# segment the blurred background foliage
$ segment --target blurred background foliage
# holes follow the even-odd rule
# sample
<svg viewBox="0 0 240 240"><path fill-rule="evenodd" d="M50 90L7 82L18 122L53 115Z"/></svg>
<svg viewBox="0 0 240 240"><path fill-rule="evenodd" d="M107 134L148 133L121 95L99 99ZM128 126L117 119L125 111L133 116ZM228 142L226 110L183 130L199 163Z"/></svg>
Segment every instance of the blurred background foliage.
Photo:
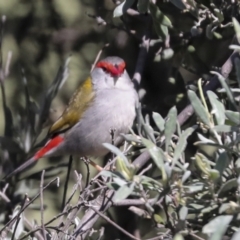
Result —
<svg viewBox="0 0 240 240"><path fill-rule="evenodd" d="M196 89L195 84L200 77L207 81L211 76L209 72L220 68L232 52L228 46L235 42L235 34L232 24L232 16L239 20L239 1L208 0L174 0L156 1L156 5L152 3L152 7L144 7L149 1L145 0L133 1L131 8L142 12L139 18L125 12L121 17L113 18L113 11L120 2L109 0L13 0L0 0L0 12L7 17L5 26L2 46L3 64L6 63L8 51L12 51L12 57L10 67L10 73L4 83L5 87L7 103L12 112L15 128L19 127L19 115L24 116L26 102L22 77L22 68L24 70L31 100L39 107L45 93L48 89L56 75L59 67L71 54L71 60L69 66L69 77L52 102L51 109L44 129L38 139L39 142L46 134L49 125L57 119L62 112L75 89L88 75L96 57L100 50L104 48L101 57L115 55L122 57L127 62L127 70L132 78L135 69L143 33L150 38L149 50L139 88L144 114L154 111L165 117L171 107L175 105L179 111L188 103L186 92L186 86ZM52 187L47 189L44 203L48 206L45 215L47 221L58 213L61 206L63 188ZM120 225L127 229L136 217L123 207L116 210L115 217ZM66 161L67 157L48 160L42 160L32 169L28 173ZM81 161L74 161L74 168L83 174L83 182L86 176L86 167ZM4 130L7 124L4 120L3 106L0 105L0 136L4 135ZM28 182L28 188L32 189L31 195L35 195L39 185L39 181ZM28 210L28 219L40 219L40 211ZM25 182L20 182L18 188L19 193L24 193L26 189ZM144 219L139 225L147 228L152 225ZM151 25L146 25L144 18L151 15ZM189 155L196 150L191 146L185 152ZM73 187L74 181L73 175L69 184L69 189ZM62 173L60 181L64 181L66 174ZM17 163L12 163L7 166L11 169ZM95 176L95 170L91 169L91 176ZM100 17L104 21L100 23L96 17ZM38 210L40 203L35 203ZM18 163L26 160L18 159ZM110 236L115 232L110 230ZM2 103L2 94L0 99Z"/></svg>

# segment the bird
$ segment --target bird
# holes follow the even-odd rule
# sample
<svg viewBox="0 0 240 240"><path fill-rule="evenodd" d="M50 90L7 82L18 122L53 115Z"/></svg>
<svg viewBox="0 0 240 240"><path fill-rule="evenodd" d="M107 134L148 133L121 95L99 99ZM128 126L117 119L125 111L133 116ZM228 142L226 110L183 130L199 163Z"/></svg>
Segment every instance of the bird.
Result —
<svg viewBox="0 0 240 240"><path fill-rule="evenodd" d="M37 161L42 158L56 156L69 155L81 157L100 157L105 155L110 151L103 146L103 143L112 143L112 137L109 131L113 130L114 136L114 145L119 145L123 140L122 134L128 133L133 124L136 114L136 107L138 103L138 96L133 83L126 70L126 63L122 58L115 56L109 56L104 59L99 61L95 66L90 75L79 87L72 96L66 108L54 124L49 128L48 135L48 140L45 145L41 148L28 160L6 176L8 178L21 172ZM97 170L102 171L101 167L89 159L89 163L94 166Z"/></svg>

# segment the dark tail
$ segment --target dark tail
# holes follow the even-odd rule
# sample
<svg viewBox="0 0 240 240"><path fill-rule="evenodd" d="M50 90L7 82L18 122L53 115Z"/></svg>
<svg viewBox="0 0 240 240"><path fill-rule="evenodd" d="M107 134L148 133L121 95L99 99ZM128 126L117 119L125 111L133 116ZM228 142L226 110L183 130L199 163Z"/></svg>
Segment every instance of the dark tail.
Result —
<svg viewBox="0 0 240 240"><path fill-rule="evenodd" d="M16 169L12 172L4 177L3 180L5 180L15 175L20 172L22 172L22 171L30 166L35 162L36 162L36 158L33 157L31 158L25 162L25 163L21 165Z"/></svg>

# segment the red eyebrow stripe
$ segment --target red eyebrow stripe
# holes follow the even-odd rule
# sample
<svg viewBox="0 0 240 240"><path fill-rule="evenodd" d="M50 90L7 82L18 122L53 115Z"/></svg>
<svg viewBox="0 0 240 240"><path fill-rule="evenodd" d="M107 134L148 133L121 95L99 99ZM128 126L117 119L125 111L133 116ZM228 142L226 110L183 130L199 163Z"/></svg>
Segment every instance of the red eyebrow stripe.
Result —
<svg viewBox="0 0 240 240"><path fill-rule="evenodd" d="M123 73L124 70L126 65L125 62L120 63L119 65L115 66L112 64L107 62L101 61L97 63L96 67L105 69L114 76L117 76Z"/></svg>

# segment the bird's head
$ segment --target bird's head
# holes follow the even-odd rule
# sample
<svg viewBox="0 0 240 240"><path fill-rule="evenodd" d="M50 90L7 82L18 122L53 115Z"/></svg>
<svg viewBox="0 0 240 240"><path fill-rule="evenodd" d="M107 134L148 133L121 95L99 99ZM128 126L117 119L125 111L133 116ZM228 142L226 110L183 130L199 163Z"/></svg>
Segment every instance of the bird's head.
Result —
<svg viewBox="0 0 240 240"><path fill-rule="evenodd" d="M107 88L111 88L128 89L130 85L132 88L132 83L127 72L126 71L125 67L126 67L124 60L118 57L108 57L98 62L92 72L92 79L93 85L98 89Z"/></svg>

